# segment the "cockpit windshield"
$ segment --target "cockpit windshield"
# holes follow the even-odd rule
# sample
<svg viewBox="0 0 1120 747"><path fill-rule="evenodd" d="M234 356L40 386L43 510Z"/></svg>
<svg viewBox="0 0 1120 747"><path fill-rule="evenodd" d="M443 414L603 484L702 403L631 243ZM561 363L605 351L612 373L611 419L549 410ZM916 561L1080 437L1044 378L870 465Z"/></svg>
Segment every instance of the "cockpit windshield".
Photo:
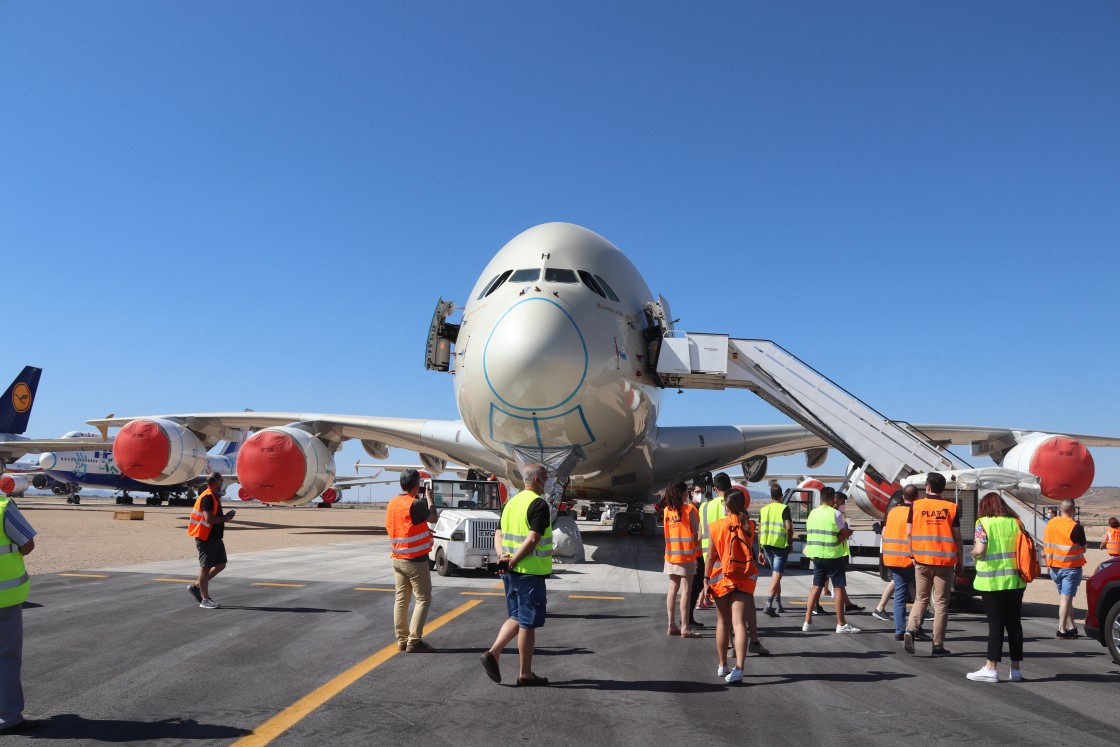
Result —
<svg viewBox="0 0 1120 747"><path fill-rule="evenodd" d="M510 280L511 283L523 283L534 282L538 280L540 276L540 272L539 268L518 269L511 275Z"/></svg>
<svg viewBox="0 0 1120 747"><path fill-rule="evenodd" d="M570 283L574 284L579 282L575 272L569 269L550 268L546 268L545 273L545 282Z"/></svg>

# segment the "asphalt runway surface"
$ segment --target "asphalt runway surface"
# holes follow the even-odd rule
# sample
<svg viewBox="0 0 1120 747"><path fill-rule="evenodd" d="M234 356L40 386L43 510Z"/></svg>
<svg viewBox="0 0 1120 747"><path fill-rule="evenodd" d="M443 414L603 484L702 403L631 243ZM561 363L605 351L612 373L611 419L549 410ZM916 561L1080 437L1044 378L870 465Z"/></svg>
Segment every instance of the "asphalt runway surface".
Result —
<svg viewBox="0 0 1120 747"><path fill-rule="evenodd" d="M1120 672L1096 640L1055 641L1053 620L1026 619L1026 683L975 683L963 676L983 664L987 626L979 611L952 615L946 644L954 655L931 660L926 642L912 658L893 639L893 626L862 613L849 616L865 632L852 636L832 634L833 616L821 618L821 632L802 634L800 614L758 618L768 657L748 656L744 684L730 686L717 677L712 628L699 641L667 636L659 539L587 534L589 563L563 567L549 586L549 621L539 632L534 671L552 680L549 688L518 688L516 649L502 656L503 684L491 683L478 663L506 614L497 578L477 573L438 579L425 638L441 652L430 655L397 653L392 628L392 583L386 540L232 555L229 570L214 581L211 594L223 604L222 610L200 610L185 589L195 569L180 562L35 577L25 616L24 682L28 717L40 721L36 732L6 737L5 744L220 744L333 745L684 744L890 745L943 743L1116 745ZM851 573L850 594L870 611L882 585L872 574ZM808 576L796 570L786 581L785 603L803 602ZM714 611L703 611L700 620L714 625Z"/></svg>

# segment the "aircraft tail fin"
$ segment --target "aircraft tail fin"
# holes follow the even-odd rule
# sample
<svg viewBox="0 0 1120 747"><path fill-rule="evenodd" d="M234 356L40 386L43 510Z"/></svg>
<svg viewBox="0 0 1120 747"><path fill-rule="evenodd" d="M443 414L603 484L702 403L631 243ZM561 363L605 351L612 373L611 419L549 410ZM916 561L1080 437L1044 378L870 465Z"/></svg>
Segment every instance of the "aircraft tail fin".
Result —
<svg viewBox="0 0 1120 747"><path fill-rule="evenodd" d="M42 369L30 366L26 366L4 393L0 402L0 433L20 435L26 431Z"/></svg>
<svg viewBox="0 0 1120 747"><path fill-rule="evenodd" d="M236 454L241 444L241 441L232 441L226 443L224 447L220 451L218 455L221 456L232 456Z"/></svg>

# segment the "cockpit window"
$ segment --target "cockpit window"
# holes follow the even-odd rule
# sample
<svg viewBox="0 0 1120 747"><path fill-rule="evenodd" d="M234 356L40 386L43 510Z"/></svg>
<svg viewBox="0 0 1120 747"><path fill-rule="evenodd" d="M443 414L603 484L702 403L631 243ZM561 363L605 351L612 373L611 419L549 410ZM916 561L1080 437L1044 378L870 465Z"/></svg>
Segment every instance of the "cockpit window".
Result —
<svg viewBox="0 0 1120 747"><path fill-rule="evenodd" d="M579 283L575 272L569 269L546 268L545 273L545 282L570 283Z"/></svg>
<svg viewBox="0 0 1120 747"><path fill-rule="evenodd" d="M476 300L481 299L486 296L491 288L497 281L501 274L495 276L486 284L482 290L478 295Z"/></svg>
<svg viewBox="0 0 1120 747"><path fill-rule="evenodd" d="M600 276L596 275L593 277L595 278L611 300L615 302L619 302L619 298L608 283Z"/></svg>
<svg viewBox="0 0 1120 747"><path fill-rule="evenodd" d="M587 287L600 296L606 298L605 294L599 285L591 275L591 274L582 270L578 272L580 278Z"/></svg>
<svg viewBox="0 0 1120 747"><path fill-rule="evenodd" d="M535 282L539 279L540 273L539 268L531 268L527 269L520 269L514 272L510 278L510 282L517 283Z"/></svg>
<svg viewBox="0 0 1120 747"><path fill-rule="evenodd" d="M507 270L493 280L486 290L484 292L480 298L488 296L494 292L508 279L512 272L512 270Z"/></svg>

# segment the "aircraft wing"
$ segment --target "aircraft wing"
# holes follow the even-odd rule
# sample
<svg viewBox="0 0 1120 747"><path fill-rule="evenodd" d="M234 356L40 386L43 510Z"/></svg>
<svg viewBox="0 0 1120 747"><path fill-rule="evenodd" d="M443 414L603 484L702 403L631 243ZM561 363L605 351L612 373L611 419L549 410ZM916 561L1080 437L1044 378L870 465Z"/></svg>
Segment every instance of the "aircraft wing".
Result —
<svg viewBox="0 0 1120 747"><path fill-rule="evenodd" d="M61 438L63 439L15 440L0 442L0 460L7 461L18 459L28 454L52 452L112 449L112 441L90 438Z"/></svg>
<svg viewBox="0 0 1120 747"><path fill-rule="evenodd" d="M380 469L392 472L402 472L407 469L428 470L424 465L416 464L363 463L359 461L354 465L355 469ZM443 473L453 473L461 479L466 479L466 474L470 468L462 465L452 464L447 464Z"/></svg>
<svg viewBox="0 0 1120 747"><path fill-rule="evenodd" d="M1007 439L1017 442L1027 435L1035 433L1044 433L1072 438L1089 447L1120 447L1120 437L1112 437L1070 433L1047 429L1033 429L984 426L915 424L910 427L936 443L971 444Z"/></svg>
<svg viewBox="0 0 1120 747"><path fill-rule="evenodd" d="M174 422L214 440L235 440L242 429L254 431L273 426L300 425L328 443L355 439L362 440L369 453L387 452L388 447L402 448L441 459L476 465L494 471L497 467L494 456L473 437L461 421L433 420L312 413L236 411L228 412L142 416L137 417L156 417ZM113 417L86 421L107 436L109 428L122 427L136 417Z"/></svg>

